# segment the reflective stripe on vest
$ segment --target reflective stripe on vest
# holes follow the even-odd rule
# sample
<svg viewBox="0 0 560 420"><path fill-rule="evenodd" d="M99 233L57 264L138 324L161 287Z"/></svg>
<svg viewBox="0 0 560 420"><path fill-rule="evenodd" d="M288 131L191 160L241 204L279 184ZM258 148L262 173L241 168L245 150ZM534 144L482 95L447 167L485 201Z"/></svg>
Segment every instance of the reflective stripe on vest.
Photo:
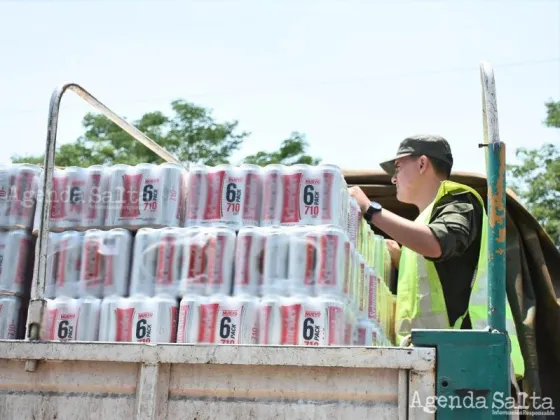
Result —
<svg viewBox="0 0 560 420"><path fill-rule="evenodd" d="M395 320L395 332L397 336L397 342L409 333L412 328L425 329L447 329L451 328L440 280L434 263L405 247L402 246L397 289L397 304ZM488 220L485 210L483 212L480 253L477 267L473 276L473 283L467 311L455 323L453 328L460 329L464 318L469 314L473 329L486 329L488 325ZM477 192L468 186L449 181L443 181L435 199L417 218L415 222L428 224L435 204L444 196L453 192L471 192L484 207L483 200ZM524 376L524 364L519 345L514 321L509 303L506 298L506 327L511 343L511 357L516 376Z"/></svg>

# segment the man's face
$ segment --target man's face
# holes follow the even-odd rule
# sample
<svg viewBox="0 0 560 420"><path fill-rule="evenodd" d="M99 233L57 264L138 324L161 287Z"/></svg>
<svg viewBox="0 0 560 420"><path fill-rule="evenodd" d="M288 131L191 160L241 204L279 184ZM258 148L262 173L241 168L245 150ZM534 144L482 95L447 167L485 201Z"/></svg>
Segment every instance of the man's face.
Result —
<svg viewBox="0 0 560 420"><path fill-rule="evenodd" d="M413 204L414 193L416 189L417 182L419 181L419 172L417 162L419 157L411 156L410 156L400 158L395 161L395 173L391 180L396 186L397 192L396 196L398 200L404 203Z"/></svg>

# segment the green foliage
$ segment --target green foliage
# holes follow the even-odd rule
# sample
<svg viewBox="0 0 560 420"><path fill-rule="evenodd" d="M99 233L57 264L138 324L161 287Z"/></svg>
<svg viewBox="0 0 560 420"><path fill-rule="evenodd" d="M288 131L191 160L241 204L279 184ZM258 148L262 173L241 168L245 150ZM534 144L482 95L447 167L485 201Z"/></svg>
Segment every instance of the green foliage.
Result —
<svg viewBox="0 0 560 420"><path fill-rule="evenodd" d="M171 102L173 114L171 118L158 111L146 113L137 121L132 124L183 162L198 163L213 165L227 162L232 153L239 149L248 132L237 132L238 121L218 123L214 121L209 110L181 100ZM58 148L55 159L56 166L87 166L95 164L113 164L124 163L132 165L143 162L156 163L162 161L159 157L104 116L90 113L83 118L85 132L75 143L62 145ZM14 157L13 162L43 162L43 157Z"/></svg>
<svg viewBox="0 0 560 420"><path fill-rule="evenodd" d="M550 236L555 244L560 245L560 145L546 144L537 149L520 148L516 152L516 156L520 159L521 163L514 165L508 165L508 177L513 181L511 185L531 213L539 222ZM550 102L545 104L547 108L547 117L544 123L549 127L560 129L560 102Z"/></svg>
<svg viewBox="0 0 560 420"><path fill-rule="evenodd" d="M556 128L560 128L560 101L555 102L551 100L545 104L547 111L547 117L545 121L545 126Z"/></svg>
<svg viewBox="0 0 560 420"><path fill-rule="evenodd" d="M306 153L308 145L304 135L298 132L292 132L289 138L283 141L278 151L270 152L266 152L262 151L244 158L244 163L265 166L269 164L285 164L289 165L296 164L305 164L316 165L320 163L320 159L312 157Z"/></svg>

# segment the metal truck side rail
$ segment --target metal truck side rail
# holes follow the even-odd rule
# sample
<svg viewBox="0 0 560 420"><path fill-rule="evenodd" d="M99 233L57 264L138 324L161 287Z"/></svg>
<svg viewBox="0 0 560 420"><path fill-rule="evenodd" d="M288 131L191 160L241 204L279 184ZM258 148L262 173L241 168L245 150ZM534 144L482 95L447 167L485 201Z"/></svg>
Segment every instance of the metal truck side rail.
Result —
<svg viewBox="0 0 560 420"><path fill-rule="evenodd" d="M114 418L142 420L160 420L177 418L204 419L332 418L425 420L435 418L435 408L432 401L435 386L436 350L431 348L335 347L204 345L83 342L73 343L43 342L29 343L13 340L0 342L0 367L5 379L0 386L0 417L36 419ZM31 377L20 368L22 359L40 358L43 364Z"/></svg>
<svg viewBox="0 0 560 420"><path fill-rule="evenodd" d="M48 118L48 126L44 165L44 183L40 191L43 197L41 208L41 225L35 251L35 264L33 272L34 283L32 284L31 297L29 305L27 325L27 334L30 341L38 341L46 302L44 296L46 277L46 269L48 237L50 217L52 184L53 172L55 164L56 142L60 105L63 95L67 90L71 90L116 124L135 139L147 147L163 159L169 162L181 164L179 160L143 133L120 117L78 84L74 83L66 83L56 88L51 96ZM37 360L29 360L26 364L26 370L35 371Z"/></svg>

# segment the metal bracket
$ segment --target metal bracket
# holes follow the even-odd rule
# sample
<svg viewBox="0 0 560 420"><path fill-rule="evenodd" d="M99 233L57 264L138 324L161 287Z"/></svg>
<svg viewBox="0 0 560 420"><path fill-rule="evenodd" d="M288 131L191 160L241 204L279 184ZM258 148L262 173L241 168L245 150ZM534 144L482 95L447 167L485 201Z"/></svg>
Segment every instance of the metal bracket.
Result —
<svg viewBox="0 0 560 420"><path fill-rule="evenodd" d="M41 206L41 225L35 250L35 264L33 272L34 281L32 285L30 302L28 311L27 328L27 338L31 341L40 341L40 333L43 320L46 301L44 296L46 280L46 270L49 224L49 217L51 205L52 180L55 163L56 143L57 130L61 100L66 91L71 90L87 102L139 142L144 145L166 161L183 165L178 159L147 136L115 113L86 90L76 83L66 83L56 88L51 96L48 118L48 124L44 165L44 182L39 192L43 198ZM27 360L25 370L32 372L36 370L37 360Z"/></svg>

